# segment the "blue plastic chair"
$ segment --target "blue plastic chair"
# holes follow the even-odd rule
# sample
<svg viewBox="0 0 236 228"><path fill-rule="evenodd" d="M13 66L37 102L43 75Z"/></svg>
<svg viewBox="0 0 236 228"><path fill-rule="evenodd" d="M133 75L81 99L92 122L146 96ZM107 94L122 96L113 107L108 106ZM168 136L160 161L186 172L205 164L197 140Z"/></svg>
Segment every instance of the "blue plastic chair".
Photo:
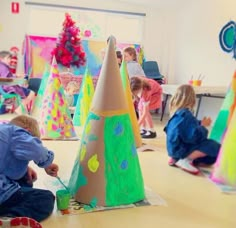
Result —
<svg viewBox="0 0 236 228"><path fill-rule="evenodd" d="M163 84L162 81L162 80L164 76L160 73L158 65L156 61L147 61L143 63L143 68L145 75L149 78L156 80L161 84Z"/></svg>

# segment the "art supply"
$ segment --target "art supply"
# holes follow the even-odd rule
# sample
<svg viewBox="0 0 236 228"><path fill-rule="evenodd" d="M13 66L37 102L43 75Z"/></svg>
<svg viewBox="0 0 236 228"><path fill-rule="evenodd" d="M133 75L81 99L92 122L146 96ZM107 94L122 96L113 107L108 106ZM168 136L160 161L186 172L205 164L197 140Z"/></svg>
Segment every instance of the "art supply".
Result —
<svg viewBox="0 0 236 228"><path fill-rule="evenodd" d="M61 177L56 176L58 177L56 177L57 179L68 192L69 192L69 189L68 188L63 182L60 178Z"/></svg>
<svg viewBox="0 0 236 228"><path fill-rule="evenodd" d="M201 86L202 82L202 80L193 80L192 83L193 86Z"/></svg>
<svg viewBox="0 0 236 228"><path fill-rule="evenodd" d="M70 200L71 199L71 195L69 191L67 190L66 190L62 189L64 190L58 190L56 193L56 198L57 206L58 210L64 210L68 209Z"/></svg>

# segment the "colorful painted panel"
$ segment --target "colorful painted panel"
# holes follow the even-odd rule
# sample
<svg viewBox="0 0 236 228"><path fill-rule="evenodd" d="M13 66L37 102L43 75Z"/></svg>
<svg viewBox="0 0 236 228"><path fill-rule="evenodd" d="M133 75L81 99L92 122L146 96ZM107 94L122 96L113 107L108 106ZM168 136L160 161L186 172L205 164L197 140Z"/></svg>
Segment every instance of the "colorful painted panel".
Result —
<svg viewBox="0 0 236 228"><path fill-rule="evenodd" d="M44 72L45 66L51 63L51 53L56 44L57 37L30 36L26 36L25 41L24 50L25 68L25 72L31 77L36 77L41 78ZM90 70L92 76L97 76L99 75L103 60L104 51L106 48L106 41L82 40L82 45L86 54L87 65L78 69L74 68L72 70L73 75L84 75L86 67ZM135 47L138 54L143 52L139 44L117 44L117 46L121 51L126 47L130 46ZM67 70L59 66L60 73Z"/></svg>

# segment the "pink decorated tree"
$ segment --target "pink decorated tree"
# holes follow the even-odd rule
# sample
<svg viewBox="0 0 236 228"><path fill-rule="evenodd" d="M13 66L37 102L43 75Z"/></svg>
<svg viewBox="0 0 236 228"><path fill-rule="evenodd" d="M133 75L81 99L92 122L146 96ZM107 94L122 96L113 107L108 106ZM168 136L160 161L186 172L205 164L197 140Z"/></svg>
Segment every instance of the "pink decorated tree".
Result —
<svg viewBox="0 0 236 228"><path fill-rule="evenodd" d="M80 31L78 27L74 25L76 24L75 23L67 12L65 15L65 19L63 23L63 29L59 36L56 46L52 52L52 56L55 56L57 63L69 68L74 66L79 68L81 66L85 65L86 60L85 57L85 52L84 52L81 44L81 40L78 35Z"/></svg>

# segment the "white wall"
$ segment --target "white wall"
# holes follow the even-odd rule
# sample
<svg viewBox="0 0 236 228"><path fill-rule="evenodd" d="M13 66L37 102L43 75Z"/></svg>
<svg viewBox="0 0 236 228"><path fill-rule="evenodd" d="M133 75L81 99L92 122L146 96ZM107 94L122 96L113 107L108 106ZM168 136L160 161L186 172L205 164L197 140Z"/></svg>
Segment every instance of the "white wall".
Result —
<svg viewBox="0 0 236 228"><path fill-rule="evenodd" d="M124 3L114 0L115 1L102 0L96 1L98 0L63 0L59 1L55 0L29 0L27 1L35 2L57 4L92 8L116 10L132 12L146 13L145 26L143 37L143 44L146 57L149 60L158 60L161 72L166 76L170 75L173 70L173 55L174 53L173 40L169 38L174 36L174 12L170 13L170 9L166 12L161 9L159 10L155 8L145 7L138 5ZM1 11L0 18L0 28L2 25L2 30L0 29L0 50L4 49L8 49L12 46L17 46L21 49L24 37L28 30L30 22L28 21L30 14L29 6L25 6L24 0L19 0L20 6L20 14L11 14L11 1L7 0L0 0L0 7ZM23 72L23 61L21 57L18 66L18 72ZM45 23L42 18L37 19L43 23ZM62 18L58 18L62 22ZM51 19L55 21L55 18Z"/></svg>
<svg viewBox="0 0 236 228"><path fill-rule="evenodd" d="M177 20L176 45L176 54L174 63L175 75L173 82L178 83L187 83L192 74L196 79L201 74L205 75L203 85L228 85L230 82L236 66L236 62L232 57L232 55L225 53L220 47L218 39L221 28L231 19L236 21L236 0L198 0L196 1L192 1L192 4L182 8L178 13L176 20Z"/></svg>
<svg viewBox="0 0 236 228"><path fill-rule="evenodd" d="M223 51L220 46L218 37L221 29L230 19L236 21L236 0L198 0L196 1L192 1L191 4L184 6L178 11L176 19L177 28L176 33L176 48L174 66L174 75L169 82L174 83L187 83L192 74L196 79L201 74L206 75L203 81L203 85L211 85L209 86L220 85L227 86L230 84L236 65L236 61L232 58L232 54L228 54ZM199 117L210 116L214 121L218 113L224 99L212 98L203 98L199 113Z"/></svg>

